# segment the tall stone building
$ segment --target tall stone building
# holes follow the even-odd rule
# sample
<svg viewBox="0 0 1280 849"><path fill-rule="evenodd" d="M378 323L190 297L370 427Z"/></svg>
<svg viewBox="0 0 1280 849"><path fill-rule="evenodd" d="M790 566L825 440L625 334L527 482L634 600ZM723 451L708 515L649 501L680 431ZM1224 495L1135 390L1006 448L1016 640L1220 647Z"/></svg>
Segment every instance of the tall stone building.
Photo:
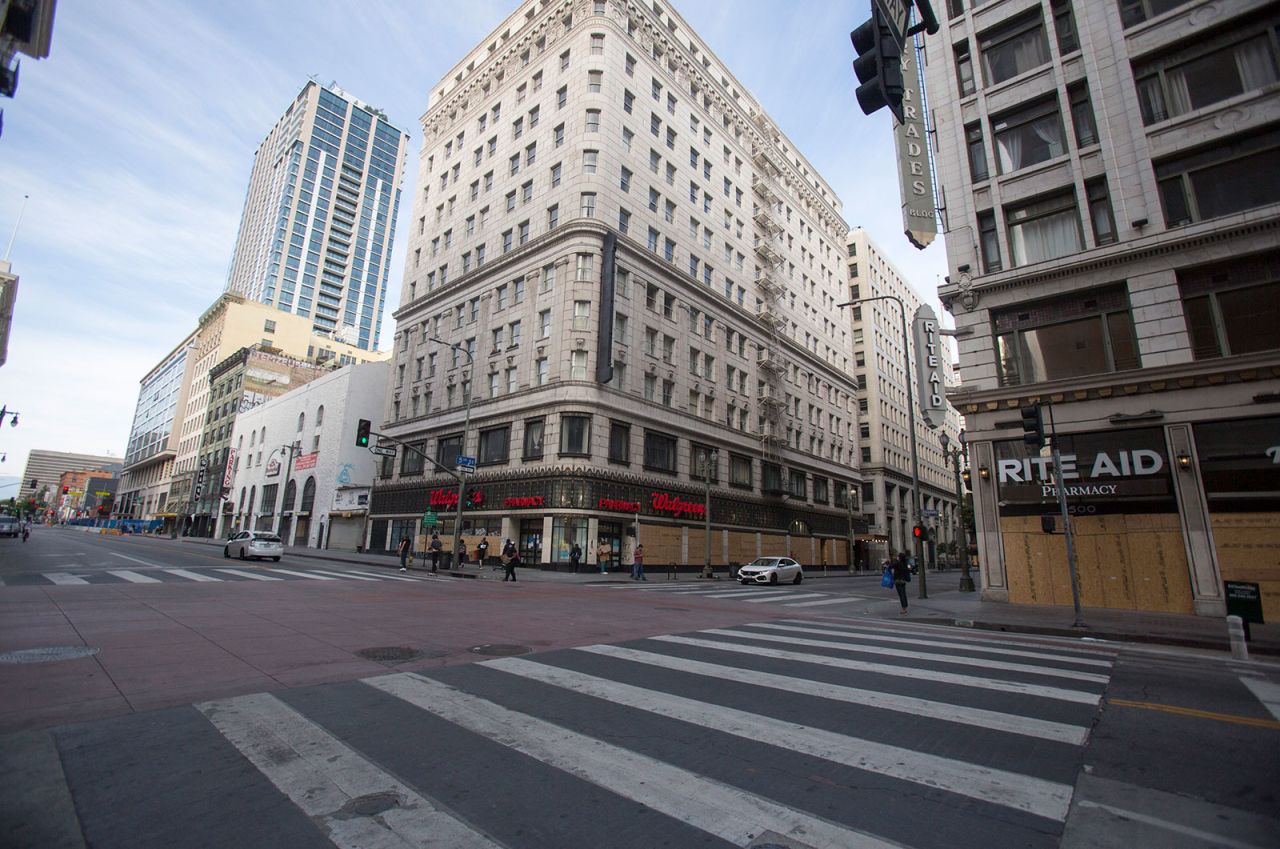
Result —
<svg viewBox="0 0 1280 849"><path fill-rule="evenodd" d="M748 561L762 554L792 554L807 564L847 565L852 532L861 528L855 388L850 375L850 328L834 308L846 294L845 225L835 192L669 4L526 2L434 86L423 122L424 135L383 432L415 445L436 463L408 450L382 465L371 511L369 548L386 549L418 530L423 510L435 505L449 532L458 489L435 465L451 468L459 454L478 458L463 514L467 535L516 538L528 563L564 564L574 543L593 555L603 542L613 564L628 563L638 536L651 564L701 564L708 555L703 528L709 477L713 564Z"/></svg>
<svg viewBox="0 0 1280 849"><path fill-rule="evenodd" d="M1065 605L1072 601L1063 539L1041 532L1039 514L1057 511L1048 462L1023 446L1019 406L1039 403L1060 444L1084 605L1222 615L1227 580L1260 584L1266 616L1280 616L1280 563L1260 554L1280 547L1280 342L1274 330L1280 318L1280 79L1277 5L1257 0L1105 0L1011 0L972 5L950 0L942 32L925 40L929 111L934 116L950 275L941 294L961 330L960 361L964 386L953 398L968 424L984 593L990 599Z"/></svg>
<svg viewBox="0 0 1280 849"><path fill-rule="evenodd" d="M908 375L903 348L905 343L912 364L917 356L910 333L913 317L925 301L860 227L851 229L847 241L850 301L887 296L899 299L905 309L908 337L904 340L901 310L893 300L872 301L850 307L854 379L858 388L860 463L863 476L861 504L868 526L868 552L873 566L894 552L911 550L915 517L912 501L912 465L909 404L918 406L915 374ZM951 403L946 404L944 420L938 429L928 427L920 414L915 416L917 452L923 523L932 529L934 541L945 545L950 556L952 543L958 543L961 499L951 461L945 458L939 436L945 433L953 450L960 444L961 418ZM938 357L943 385L955 389L954 348L951 338L938 337Z"/></svg>
<svg viewBox="0 0 1280 849"><path fill-rule="evenodd" d="M390 124L383 113L334 86L307 83L259 147L255 157L226 289L311 320L316 331L365 350L377 350L399 203L407 135Z"/></svg>

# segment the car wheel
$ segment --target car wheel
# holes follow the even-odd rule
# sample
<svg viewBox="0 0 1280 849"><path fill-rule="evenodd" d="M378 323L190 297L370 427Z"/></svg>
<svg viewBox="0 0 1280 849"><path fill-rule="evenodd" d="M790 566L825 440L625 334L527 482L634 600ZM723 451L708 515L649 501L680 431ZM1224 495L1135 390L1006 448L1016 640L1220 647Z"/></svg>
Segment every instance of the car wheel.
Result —
<svg viewBox="0 0 1280 849"><path fill-rule="evenodd" d="M279 562L281 558L278 556L276 556L271 559L275 562Z"/></svg>
<svg viewBox="0 0 1280 849"><path fill-rule="evenodd" d="M803 580L803 574L798 571L793 581L794 584L801 584Z"/></svg>
<svg viewBox="0 0 1280 849"><path fill-rule="evenodd" d="M239 556L239 559L243 561L247 561L248 559L245 548L241 547L238 552Z"/></svg>
<svg viewBox="0 0 1280 849"><path fill-rule="evenodd" d="M776 572L774 572L770 575L770 579L769 583L772 585L776 585L778 582L778 577Z"/></svg>
<svg viewBox="0 0 1280 849"><path fill-rule="evenodd" d="M224 550L223 555L225 559L229 559L230 557L229 548L228 546L224 546Z"/></svg>

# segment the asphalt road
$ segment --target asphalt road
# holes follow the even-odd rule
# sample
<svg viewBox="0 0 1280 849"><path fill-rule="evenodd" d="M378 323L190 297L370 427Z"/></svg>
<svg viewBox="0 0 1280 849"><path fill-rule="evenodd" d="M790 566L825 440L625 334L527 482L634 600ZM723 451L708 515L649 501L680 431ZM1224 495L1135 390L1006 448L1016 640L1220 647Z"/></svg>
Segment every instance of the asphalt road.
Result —
<svg viewBox="0 0 1280 849"><path fill-rule="evenodd" d="M437 628L511 637L513 657L474 655L446 665L403 663L321 684L228 687L190 703L0 736L0 846L80 847L383 846L500 847L990 847L1280 847L1280 667L1190 652L1153 650L836 616L842 605L790 606L858 592L852 584L807 599L808 583L771 597L742 588L488 584L446 579L398 583L382 580L170 581L166 568L218 575L220 552L112 541L51 535L15 557L0 551L0 610L37 592L65 607L105 605L118 589L153 606L234 616L233 599L258 597L311 622L333 619L343 607L375 603L389 621L398 615L396 602L439 605ZM554 625L592 623L571 644L531 653L527 629L542 615ZM352 568L309 560L282 566L300 572ZM50 572L80 577L88 584L50 584ZM168 575L151 585L115 574ZM12 584L31 574L45 583ZM270 575L270 563L247 568Z"/></svg>

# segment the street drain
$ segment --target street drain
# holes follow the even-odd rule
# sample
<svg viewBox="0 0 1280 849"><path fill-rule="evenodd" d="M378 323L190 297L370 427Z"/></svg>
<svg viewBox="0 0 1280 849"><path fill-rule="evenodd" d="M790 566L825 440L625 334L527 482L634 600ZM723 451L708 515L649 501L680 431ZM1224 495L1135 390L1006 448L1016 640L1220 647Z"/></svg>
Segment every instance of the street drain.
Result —
<svg viewBox="0 0 1280 849"><path fill-rule="evenodd" d="M471 648L471 652L482 655L499 657L519 655L531 652L530 646L512 644L486 644Z"/></svg>
<svg viewBox="0 0 1280 849"><path fill-rule="evenodd" d="M56 646L17 650L0 653L0 664L25 664L42 663L77 659L94 655L100 652L98 648L83 646Z"/></svg>
<svg viewBox="0 0 1280 849"><path fill-rule="evenodd" d="M386 663L400 663L418 659L423 656L423 652L409 647L396 647L374 647L356 651L355 654L363 658L377 662Z"/></svg>

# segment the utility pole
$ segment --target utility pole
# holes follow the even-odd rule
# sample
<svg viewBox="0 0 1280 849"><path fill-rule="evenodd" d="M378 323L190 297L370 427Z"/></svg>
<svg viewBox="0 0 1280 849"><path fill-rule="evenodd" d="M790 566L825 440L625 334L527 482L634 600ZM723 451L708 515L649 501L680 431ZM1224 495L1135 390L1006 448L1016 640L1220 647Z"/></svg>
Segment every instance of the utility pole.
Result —
<svg viewBox="0 0 1280 849"><path fill-rule="evenodd" d="M714 579L711 563L711 533L710 529L711 509L711 504L710 500L712 460L713 456L718 457L718 450L709 448L704 450L702 458L702 470L706 487L704 503L704 569L702 577L706 579Z"/></svg>

